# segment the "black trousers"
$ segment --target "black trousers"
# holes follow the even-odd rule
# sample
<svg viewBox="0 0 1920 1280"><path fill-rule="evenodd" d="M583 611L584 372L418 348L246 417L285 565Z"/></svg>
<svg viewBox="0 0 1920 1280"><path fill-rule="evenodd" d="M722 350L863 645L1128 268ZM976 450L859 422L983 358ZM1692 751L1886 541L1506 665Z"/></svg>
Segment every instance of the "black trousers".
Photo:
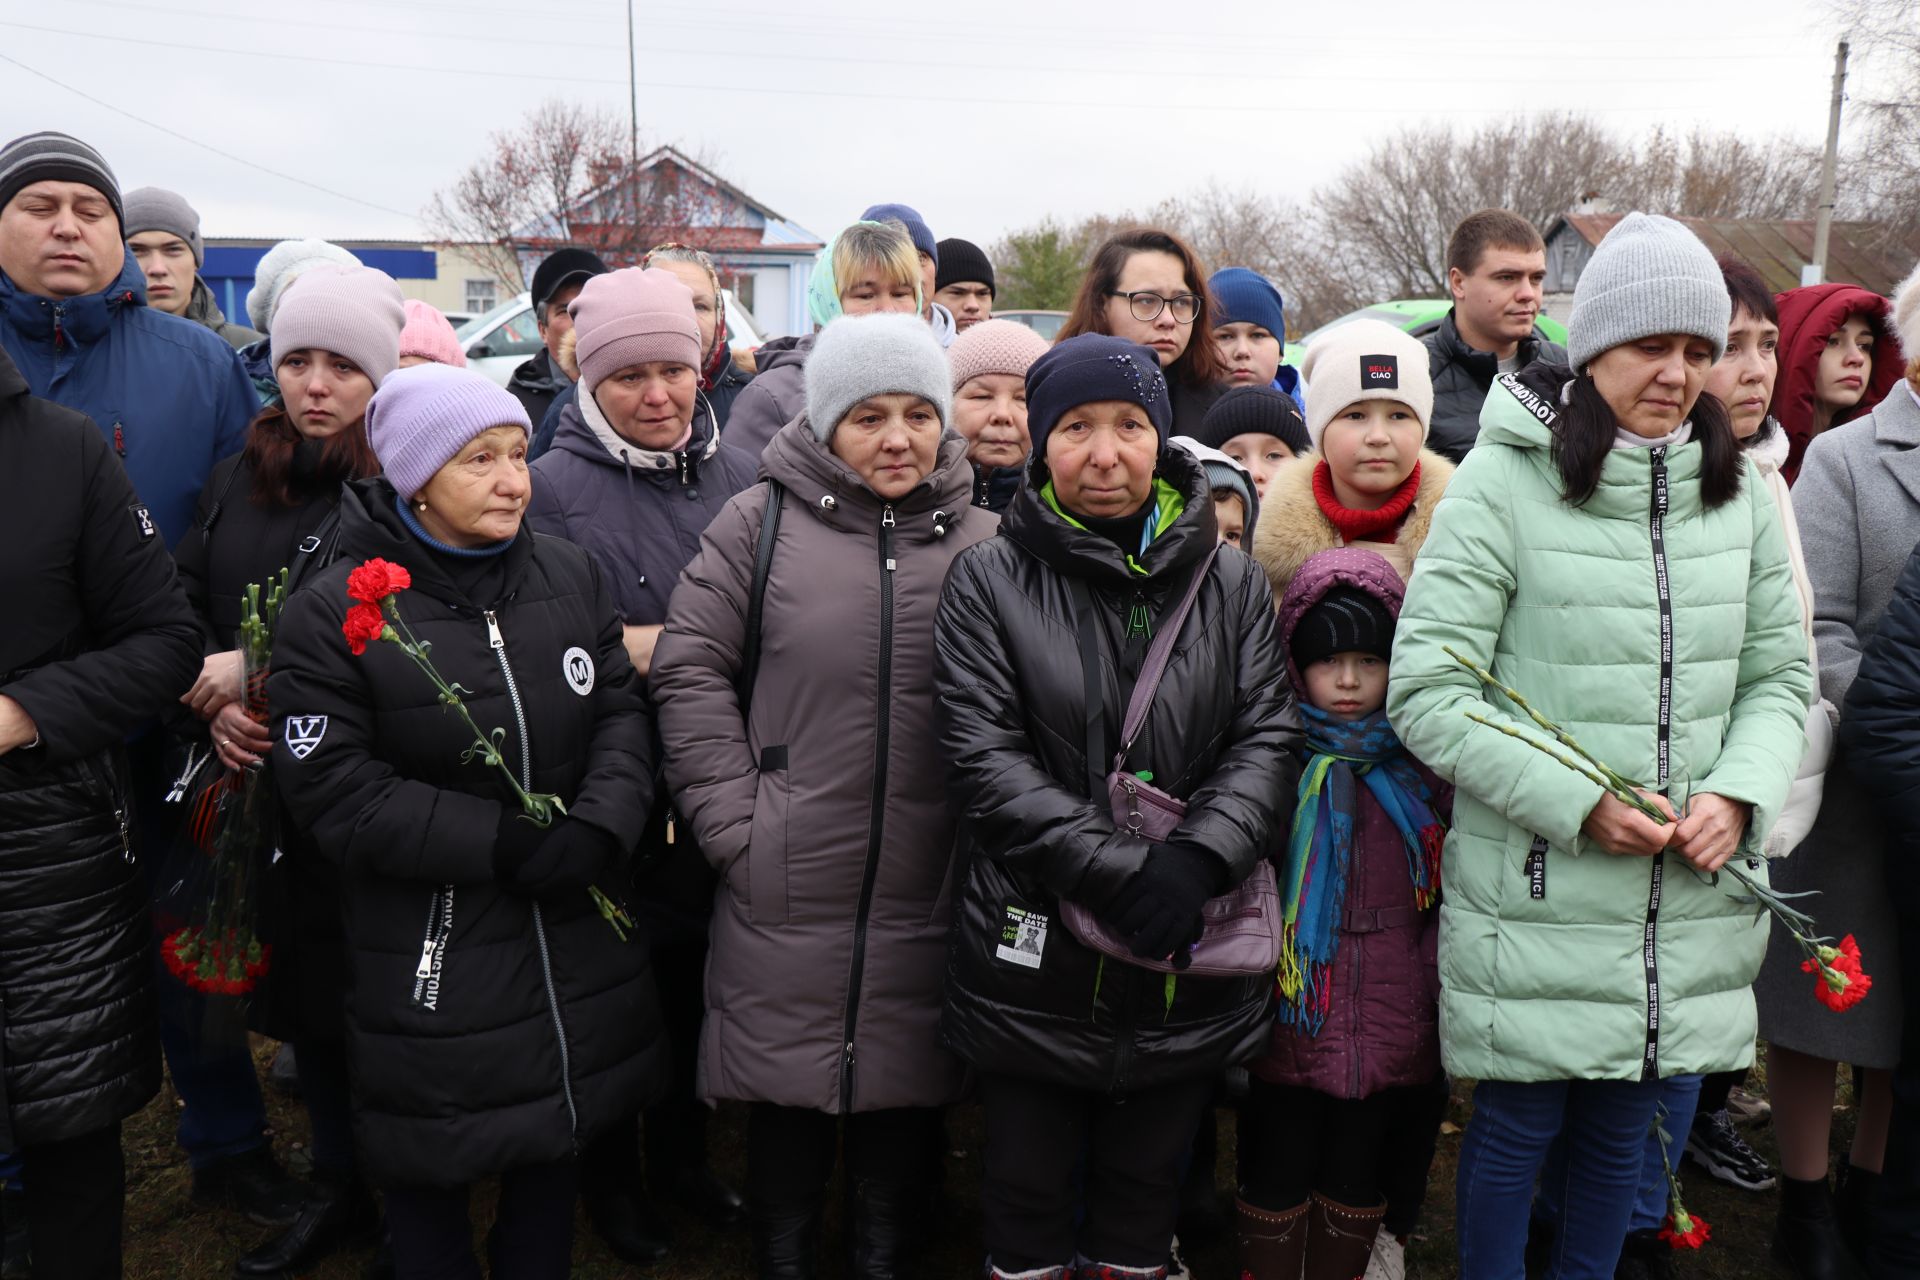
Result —
<svg viewBox="0 0 1920 1280"><path fill-rule="evenodd" d="M1450 1083L1444 1073L1428 1084L1386 1091L1393 1099L1393 1120L1383 1143L1380 1167L1380 1188L1389 1205L1382 1225L1387 1232L1404 1240L1415 1231L1426 1197L1440 1130L1450 1101Z"/></svg>
<svg viewBox="0 0 1920 1280"><path fill-rule="evenodd" d="M492 1276L517 1280L566 1280L570 1275L577 1169L570 1160L517 1168L501 1175L498 1209L489 1237L489 1263ZM389 1188L385 1200L397 1280L481 1280L481 1270L473 1252L468 1187L451 1188Z"/></svg>
<svg viewBox="0 0 1920 1280"><path fill-rule="evenodd" d="M1353 1208L1369 1208L1383 1201L1381 1170L1387 1135L1392 1131L1398 1091L1386 1091L1361 1099L1341 1099L1309 1088L1273 1084L1254 1078L1246 1105L1246 1118L1254 1140L1242 1154L1239 1171L1243 1199L1257 1208L1279 1212L1303 1204L1312 1192Z"/></svg>
<svg viewBox="0 0 1920 1280"><path fill-rule="evenodd" d="M25 1204L35 1275L66 1280L118 1280L122 1273L122 1244L125 1174L119 1123L72 1139L25 1146L20 1151L25 1172Z"/></svg>
<svg viewBox="0 0 1920 1280"><path fill-rule="evenodd" d="M855 1113L844 1118L812 1109L756 1103L750 1107L748 1125L748 1198L755 1213L799 1213L819 1206L833 1171L843 1126L846 1172L849 1183L858 1180L882 1181L904 1186L925 1185L932 1173L926 1158L938 1140L943 1113L937 1108L907 1108Z"/></svg>
<svg viewBox="0 0 1920 1280"><path fill-rule="evenodd" d="M646 1168L656 1196L683 1170L705 1166L709 1108L696 1097L697 1058L704 1011L704 971L708 948L705 939L654 944L650 958L669 1046L671 1075L667 1097L644 1112ZM590 1143L582 1152L582 1187L590 1194L641 1189L640 1117L636 1115Z"/></svg>
<svg viewBox="0 0 1920 1280"><path fill-rule="evenodd" d="M1167 1261L1177 1213L1181 1171L1201 1115L1212 1094L1211 1078L1173 1084L1117 1097L1018 1077L982 1074L979 1083L986 1124L985 1174L981 1194L985 1241L991 1261L1004 1272L1070 1264L1078 1255L1096 1263L1139 1268L1162 1267ZM1084 1196L1072 1175L1083 1152L1086 1158ZM1083 1199L1086 1214L1076 1234L1075 1215Z"/></svg>
<svg viewBox="0 0 1920 1280"><path fill-rule="evenodd" d="M1892 1077L1893 1102L1886 1155L1875 1204L1871 1205L1871 1234L1867 1262L1875 1280L1920 1275L1920 867L1913 861L1920 852L1920 837L1889 839L1884 872L1900 927L1899 954L1904 1012L1900 1059Z"/></svg>

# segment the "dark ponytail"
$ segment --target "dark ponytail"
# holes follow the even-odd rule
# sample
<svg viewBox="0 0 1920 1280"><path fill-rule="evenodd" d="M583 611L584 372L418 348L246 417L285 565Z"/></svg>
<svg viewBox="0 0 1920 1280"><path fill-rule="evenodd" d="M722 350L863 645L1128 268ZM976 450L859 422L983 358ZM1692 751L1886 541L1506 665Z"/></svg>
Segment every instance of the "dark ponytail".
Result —
<svg viewBox="0 0 1920 1280"><path fill-rule="evenodd" d="M1553 430L1552 457L1562 479L1562 499L1571 507L1583 506L1593 495L1619 428L1617 418L1590 376L1583 373L1574 375ZM1702 391L1691 412L1692 439L1702 447L1701 495L1705 509L1714 509L1738 496L1743 470L1743 458L1726 408L1715 396Z"/></svg>

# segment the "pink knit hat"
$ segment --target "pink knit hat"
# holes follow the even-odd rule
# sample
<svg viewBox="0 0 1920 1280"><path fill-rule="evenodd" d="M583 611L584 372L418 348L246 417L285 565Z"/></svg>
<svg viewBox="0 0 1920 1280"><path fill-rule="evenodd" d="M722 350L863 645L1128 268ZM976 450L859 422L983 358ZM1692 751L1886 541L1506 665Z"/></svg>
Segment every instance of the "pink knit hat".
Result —
<svg viewBox="0 0 1920 1280"><path fill-rule="evenodd" d="M1024 378L1029 367L1050 348L1048 342L1032 329L1012 321L990 319L967 328L957 336L947 350L953 381L953 389L956 393L971 379L982 374L1001 373Z"/></svg>
<svg viewBox="0 0 1920 1280"><path fill-rule="evenodd" d="M290 352L306 349L326 350L350 359L377 387L397 367L399 337L406 320L398 284L385 273L372 268L324 263L307 270L285 289L276 310L270 345L271 362L275 370Z"/></svg>
<svg viewBox="0 0 1920 1280"><path fill-rule="evenodd" d="M591 277L567 309L574 320L576 351L583 387L590 393L613 372L638 364L675 360L698 371L702 360L692 291L664 268L628 268Z"/></svg>
<svg viewBox="0 0 1920 1280"><path fill-rule="evenodd" d="M369 442L387 478L403 500L412 500L447 462L485 431L495 427L513 426L531 435L531 422L519 399L478 372L434 363L394 370L368 403L365 419Z"/></svg>
<svg viewBox="0 0 1920 1280"><path fill-rule="evenodd" d="M405 325L400 334L399 357L417 356L432 362L458 368L466 367L466 357L450 322L439 309L417 299L407 299L404 304Z"/></svg>

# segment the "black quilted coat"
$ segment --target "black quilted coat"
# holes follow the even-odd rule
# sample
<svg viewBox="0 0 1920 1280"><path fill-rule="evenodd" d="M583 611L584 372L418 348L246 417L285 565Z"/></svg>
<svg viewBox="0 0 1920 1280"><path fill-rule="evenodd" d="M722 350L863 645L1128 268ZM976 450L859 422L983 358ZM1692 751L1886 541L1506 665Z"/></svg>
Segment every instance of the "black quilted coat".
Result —
<svg viewBox="0 0 1920 1280"><path fill-rule="evenodd" d="M497 770L461 759L472 737L396 644L376 642L355 658L341 635L349 571L375 555L407 567L414 585L399 596L399 611L484 729L503 729L499 750L532 790L559 794L572 817L618 837L629 851L653 800L649 716L608 591L584 551L524 529L508 551L496 598L470 600L437 556L405 530L384 479L351 483L342 502L341 558L296 592L278 629L269 694L274 716L274 765L286 807L344 876L348 1045L358 1138L374 1181L383 1186L455 1186L518 1166L557 1160L654 1098L665 1079L665 1048L644 939L620 943L583 892L534 901L508 892L493 880L492 851L503 805L518 804Z"/></svg>
<svg viewBox="0 0 1920 1280"><path fill-rule="evenodd" d="M19 702L37 725L41 743L0 757L0 1150L72 1138L100 1129L138 1110L159 1087L159 1062L146 896L130 851L126 786L115 748L130 730L166 710L191 684L200 667L200 633L161 536L96 425L82 415L29 395L24 380L0 351L0 583L8 619L0 629L0 694Z"/></svg>
<svg viewBox="0 0 1920 1280"><path fill-rule="evenodd" d="M1199 464L1177 450L1162 456L1161 472L1185 500L1184 510L1139 559L1145 574L1130 570L1113 542L1070 524L1043 499L1036 474L1008 507L998 536L964 552L947 578L936 631L936 675L950 795L963 820L964 866L951 949L943 1038L981 1071L1023 1075L1114 1095L1208 1075L1255 1052L1267 1040L1271 975L1241 979L1167 977L1101 956L1074 941L1059 918L1060 899L1102 900L1144 865L1148 844L1116 830L1104 797L1088 800L1083 677L1069 579L1085 579L1099 614L1106 744L1116 744L1141 645L1124 641L1128 615L1142 605L1157 619L1176 604L1216 531L1209 491ZM1291 746L1298 739L1266 575L1239 551L1223 547L1187 620L1129 766L1190 805L1181 837L1218 855L1236 882L1283 845L1298 773ZM1045 927L1037 964L1031 964L1033 924ZM1024 959L1017 954L1023 925L1030 941Z"/></svg>

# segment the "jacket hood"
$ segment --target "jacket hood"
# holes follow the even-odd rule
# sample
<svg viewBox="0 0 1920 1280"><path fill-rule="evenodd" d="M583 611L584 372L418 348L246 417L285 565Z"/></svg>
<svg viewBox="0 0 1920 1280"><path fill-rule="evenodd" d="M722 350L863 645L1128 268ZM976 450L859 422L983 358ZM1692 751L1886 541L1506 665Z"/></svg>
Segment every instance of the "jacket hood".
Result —
<svg viewBox="0 0 1920 1280"><path fill-rule="evenodd" d="M55 308L59 310L59 329L82 345L105 335L117 313L124 308L146 306L145 275L131 251L123 248L122 268L116 278L104 291L62 299L51 299L28 293L0 271L0 312L4 312L7 323L30 339L44 342L52 340L55 328Z"/></svg>
<svg viewBox="0 0 1920 1280"><path fill-rule="evenodd" d="M1780 318L1779 373L1769 413L1781 423L1789 440L1789 455L1782 471L1791 482L1797 474L1811 437L1818 364L1829 337L1853 314L1866 314L1877 338L1864 393L1856 406L1835 414L1831 427L1869 413L1903 376L1905 364L1892 330L1890 301L1857 285L1834 283L1789 290L1777 297Z"/></svg>
<svg viewBox="0 0 1920 1280"><path fill-rule="evenodd" d="M224 314L215 301L205 282L196 275L188 307L185 314L187 318L217 331L227 322Z"/></svg>
<svg viewBox="0 0 1920 1280"><path fill-rule="evenodd" d="M1283 463L1271 477L1249 545L1252 556L1266 572L1276 597L1282 595L1305 563L1316 554L1340 545L1340 536L1319 506L1313 492L1313 478L1321 456L1311 453ZM1416 551L1425 541L1442 497L1456 470L1452 462L1428 448L1419 454L1420 482L1414 503L1399 531L1398 541Z"/></svg>
<svg viewBox="0 0 1920 1280"><path fill-rule="evenodd" d="M1129 558L1109 539L1070 522L1042 494L1048 485L1045 475L1029 475L1027 485L1014 497L1003 516L1002 532L1031 554L1063 575L1106 585L1133 587L1146 582L1159 583L1169 575L1186 574L1218 539L1217 527L1207 475L1199 460L1183 450L1168 448L1160 453L1156 484L1170 488L1182 504L1182 509L1141 556L1131 557L1145 572L1144 576L1129 566Z"/></svg>
<svg viewBox="0 0 1920 1280"><path fill-rule="evenodd" d="M935 302L931 304L929 322L936 340L943 349L949 347L958 335L957 324L950 310L942 304Z"/></svg>
<svg viewBox="0 0 1920 1280"><path fill-rule="evenodd" d="M455 584L442 565L439 555L418 539L401 518L395 488L383 476L350 482L342 489L340 507L339 559L363 560L378 556L405 567L413 578L413 588L454 605L468 603L465 593ZM525 572L533 551L531 531L523 520L520 531L507 551L507 596Z"/></svg>
<svg viewBox="0 0 1920 1280"><path fill-rule="evenodd" d="M710 407L703 393L698 400L688 446L683 450L648 450L624 440L615 433L595 400L585 393L576 395L562 407L552 446L601 465L617 468L624 466L641 473L678 473L683 455L701 463L710 459L719 447L719 433L713 428Z"/></svg>
<svg viewBox="0 0 1920 1280"><path fill-rule="evenodd" d="M1280 647L1285 655L1286 669L1297 696L1303 700L1307 697L1303 677L1292 656L1291 638L1302 616L1336 586L1350 586L1366 592L1382 602L1391 616L1398 618L1404 597L1404 587L1394 566L1377 553L1356 547L1340 547L1311 555L1294 576L1277 604Z"/></svg>
<svg viewBox="0 0 1920 1280"><path fill-rule="evenodd" d="M754 350L756 375L776 368L792 366L797 368L803 366L811 351L815 335L809 334L773 339Z"/></svg>
<svg viewBox="0 0 1920 1280"><path fill-rule="evenodd" d="M1788 457L1791 443L1777 421L1770 417L1765 421L1772 424L1772 430L1767 433L1766 437L1744 450L1746 456L1752 460L1763 476L1776 474L1781 472Z"/></svg>
<svg viewBox="0 0 1920 1280"><path fill-rule="evenodd" d="M762 455L762 473L782 484L798 498L813 517L839 530L868 533L878 528L887 507L894 512L897 537L917 538L943 537L970 516L984 519L986 514L971 507L973 468L966 458L967 441L949 428L942 436L933 470L907 495L888 504L875 494L851 467L817 439L804 412L777 432Z"/></svg>

